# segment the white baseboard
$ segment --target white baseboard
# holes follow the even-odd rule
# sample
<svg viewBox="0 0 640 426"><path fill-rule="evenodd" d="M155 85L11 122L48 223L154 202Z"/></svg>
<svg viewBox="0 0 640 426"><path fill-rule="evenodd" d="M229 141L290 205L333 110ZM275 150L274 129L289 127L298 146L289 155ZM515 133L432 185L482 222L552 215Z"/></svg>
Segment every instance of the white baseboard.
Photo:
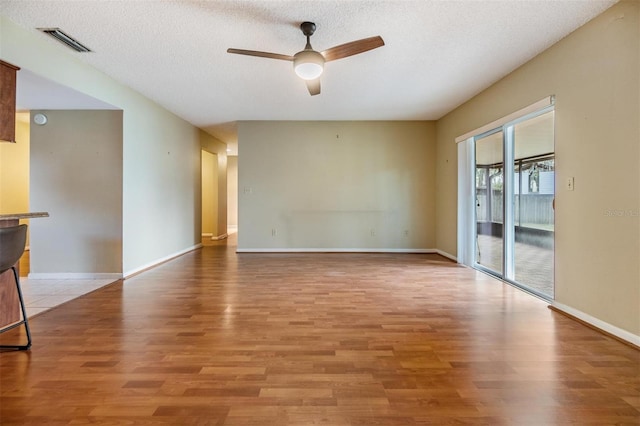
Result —
<svg viewBox="0 0 640 426"><path fill-rule="evenodd" d="M165 262L189 252L198 249L202 247L201 243L195 245L175 253L156 260L148 263L136 268L126 272L123 275L125 279L145 270L158 265Z"/></svg>
<svg viewBox="0 0 640 426"><path fill-rule="evenodd" d="M402 249L378 248L241 248L243 249L238 248L235 252L242 253L423 253L437 253L436 249L412 249L408 248Z"/></svg>
<svg viewBox="0 0 640 426"><path fill-rule="evenodd" d="M435 252L440 255L449 259L457 263L458 262L457 257L450 254L444 251L437 249L436 248Z"/></svg>
<svg viewBox="0 0 640 426"><path fill-rule="evenodd" d="M596 328L601 330L633 345L640 347L640 336L619 328L576 309L570 307L555 301L550 304L554 308L589 324Z"/></svg>
<svg viewBox="0 0 640 426"><path fill-rule="evenodd" d="M122 274L118 273L29 273L27 278L31 280L114 280L118 280L122 278Z"/></svg>

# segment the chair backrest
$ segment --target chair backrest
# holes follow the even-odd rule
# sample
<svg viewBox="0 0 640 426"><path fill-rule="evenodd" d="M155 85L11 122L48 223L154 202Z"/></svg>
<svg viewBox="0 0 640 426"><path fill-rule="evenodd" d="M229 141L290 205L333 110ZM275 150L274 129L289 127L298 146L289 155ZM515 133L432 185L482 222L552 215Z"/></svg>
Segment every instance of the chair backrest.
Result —
<svg viewBox="0 0 640 426"><path fill-rule="evenodd" d="M0 273L4 272L16 264L24 252L26 244L27 226L26 224L16 226L3 228L0 228Z"/></svg>

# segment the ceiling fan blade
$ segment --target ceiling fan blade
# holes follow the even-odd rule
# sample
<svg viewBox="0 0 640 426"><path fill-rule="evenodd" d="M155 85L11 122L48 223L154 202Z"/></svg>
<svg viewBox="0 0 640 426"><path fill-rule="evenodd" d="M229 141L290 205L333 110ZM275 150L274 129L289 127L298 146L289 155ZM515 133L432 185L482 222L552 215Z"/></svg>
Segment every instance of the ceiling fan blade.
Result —
<svg viewBox="0 0 640 426"><path fill-rule="evenodd" d="M321 52L324 57L326 62L332 61L365 52L379 47L384 46L384 40L379 36L375 36L347 43L333 47Z"/></svg>
<svg viewBox="0 0 640 426"><path fill-rule="evenodd" d="M316 78L318 79L311 80L307 80L305 81L310 94L312 96L320 94L320 78Z"/></svg>
<svg viewBox="0 0 640 426"><path fill-rule="evenodd" d="M230 48L226 50L229 53L245 55L251 56L262 57L281 60L293 61L293 56L281 54L267 52L248 50Z"/></svg>

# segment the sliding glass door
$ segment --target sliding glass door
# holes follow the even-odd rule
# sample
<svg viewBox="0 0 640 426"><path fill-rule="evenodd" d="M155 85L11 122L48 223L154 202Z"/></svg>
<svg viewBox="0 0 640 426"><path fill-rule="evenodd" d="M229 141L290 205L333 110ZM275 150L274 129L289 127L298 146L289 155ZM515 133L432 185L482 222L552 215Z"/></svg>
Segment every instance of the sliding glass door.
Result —
<svg viewBox="0 0 640 426"><path fill-rule="evenodd" d="M476 250L475 261L482 268L496 274L502 274L504 255L503 227L504 193L503 133L500 129L477 139L475 146L475 154L476 162L475 171L476 193Z"/></svg>
<svg viewBox="0 0 640 426"><path fill-rule="evenodd" d="M554 271L554 199L555 195L554 112L550 111L514 125L515 184L513 189L515 213L514 243L514 275L511 279L551 298L553 297Z"/></svg>
<svg viewBox="0 0 640 426"><path fill-rule="evenodd" d="M474 137L475 155L474 167L475 183L475 267L490 273L548 299L552 299L554 295L554 179L555 167L553 126L555 113L551 107Z"/></svg>

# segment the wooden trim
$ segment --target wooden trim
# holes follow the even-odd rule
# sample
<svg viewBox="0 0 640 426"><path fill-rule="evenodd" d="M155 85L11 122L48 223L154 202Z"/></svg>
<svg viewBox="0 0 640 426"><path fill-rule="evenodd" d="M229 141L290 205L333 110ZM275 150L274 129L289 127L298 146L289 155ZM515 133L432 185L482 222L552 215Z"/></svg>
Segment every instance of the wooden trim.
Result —
<svg viewBox="0 0 640 426"><path fill-rule="evenodd" d="M4 61L0 60L0 65L2 65L6 67L10 68L16 71L20 70L20 67L14 65Z"/></svg>

